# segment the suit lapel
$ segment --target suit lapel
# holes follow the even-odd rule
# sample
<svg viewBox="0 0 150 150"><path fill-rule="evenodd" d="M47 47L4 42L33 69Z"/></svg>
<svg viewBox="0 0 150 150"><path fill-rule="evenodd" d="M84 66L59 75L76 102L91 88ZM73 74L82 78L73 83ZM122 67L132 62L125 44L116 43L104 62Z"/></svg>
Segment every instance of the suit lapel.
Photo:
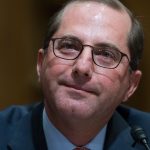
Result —
<svg viewBox="0 0 150 150"><path fill-rule="evenodd" d="M42 120L43 104L40 104L34 108L32 112L29 113L25 116L16 124L12 127L13 134L11 135L11 139L8 144L9 150L47 150L47 148L42 125ZM139 144L138 145L137 143L135 147L131 147L134 142L134 141L130 134L130 127L128 124L118 112L115 112L111 120L109 121L106 136L104 147L104 150L145 150L144 146Z"/></svg>
<svg viewBox="0 0 150 150"><path fill-rule="evenodd" d="M47 148L44 135L42 124L42 120L43 104L41 104L37 106L33 109L33 111L29 113L24 117L16 124L15 124L13 129L12 127L13 133L11 139L8 145L9 149L14 150L47 150Z"/></svg>
<svg viewBox="0 0 150 150"><path fill-rule="evenodd" d="M107 130L105 143L104 146L104 150L145 150L143 145L136 144L134 148L132 145L134 142L133 138L131 136L130 132L131 128L128 124L122 117L118 112L115 112L111 120L109 121Z"/></svg>
<svg viewBox="0 0 150 150"><path fill-rule="evenodd" d="M33 112L32 117L32 126L33 136L35 148L37 150L47 150L47 147L44 133L43 128L43 110L44 106L42 105L40 105L40 106L36 108Z"/></svg>

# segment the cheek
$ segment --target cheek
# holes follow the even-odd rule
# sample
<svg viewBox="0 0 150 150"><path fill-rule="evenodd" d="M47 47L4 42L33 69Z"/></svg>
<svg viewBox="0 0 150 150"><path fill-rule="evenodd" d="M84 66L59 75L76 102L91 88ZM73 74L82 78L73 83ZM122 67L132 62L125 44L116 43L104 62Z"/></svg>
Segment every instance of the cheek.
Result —
<svg viewBox="0 0 150 150"><path fill-rule="evenodd" d="M46 56L44 61L43 63L42 70L43 70L42 74L45 74L48 78L52 79L59 78L57 77L63 74L70 68L71 68L74 62L73 60L67 60L67 61L63 59L59 58L58 58L55 56L54 55L52 52L53 51L49 51L48 55Z"/></svg>
<svg viewBox="0 0 150 150"><path fill-rule="evenodd" d="M54 93L58 93L61 94L57 91L59 91L59 84L58 86L59 79L67 73L69 66L65 64L60 63L60 60L56 58L51 58L53 59L46 59L43 63L43 64L40 76L40 80L43 91L45 98L49 100L50 99L54 96Z"/></svg>
<svg viewBox="0 0 150 150"><path fill-rule="evenodd" d="M111 90L115 90L120 84L122 78L121 76L117 71L113 70L105 70L107 69L103 70L102 69L101 73L97 74L96 77L97 83L100 82L98 83L104 87L102 88L106 88L105 89L110 91Z"/></svg>
<svg viewBox="0 0 150 150"><path fill-rule="evenodd" d="M43 65L43 70L42 68L43 72L42 70L43 77L44 76L48 79L52 79L50 80L56 79L61 75L65 73L68 68L68 65L61 62L62 61L58 58L54 57L55 58L49 58Z"/></svg>
<svg viewBox="0 0 150 150"><path fill-rule="evenodd" d="M105 73L100 75L97 80L101 81L102 82L98 83L102 85L102 90L103 90L101 94L106 98L103 99L107 99L110 103L112 102L116 103L121 102L125 95L127 91L129 84L129 77L128 77L129 75L128 70L127 70L123 72L120 72L122 71L115 69L117 70L113 69L115 70L107 70L107 74L105 71Z"/></svg>

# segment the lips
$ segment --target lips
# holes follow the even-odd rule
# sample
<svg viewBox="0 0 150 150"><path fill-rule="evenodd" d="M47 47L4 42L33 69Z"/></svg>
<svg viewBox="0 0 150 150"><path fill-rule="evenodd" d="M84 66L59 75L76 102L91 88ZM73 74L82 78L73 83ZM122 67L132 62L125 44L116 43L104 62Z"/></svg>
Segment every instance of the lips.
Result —
<svg viewBox="0 0 150 150"><path fill-rule="evenodd" d="M85 88L80 86L74 85L65 85L67 86L74 89L86 92L91 93L95 93L88 88Z"/></svg>
<svg viewBox="0 0 150 150"><path fill-rule="evenodd" d="M94 84L90 85L88 84L82 85L71 83L73 82L64 81L62 82L61 80L60 84L67 87L72 88L76 90L77 90L89 93L96 95L100 94L99 93L98 87L97 89L94 85L93 87Z"/></svg>

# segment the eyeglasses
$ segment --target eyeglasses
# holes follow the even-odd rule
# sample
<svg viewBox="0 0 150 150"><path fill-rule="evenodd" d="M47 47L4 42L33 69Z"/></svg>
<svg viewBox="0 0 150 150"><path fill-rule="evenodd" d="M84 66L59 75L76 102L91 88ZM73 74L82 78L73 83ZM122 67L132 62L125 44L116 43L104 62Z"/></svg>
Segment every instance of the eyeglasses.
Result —
<svg viewBox="0 0 150 150"><path fill-rule="evenodd" d="M129 62L130 62L128 56L125 54L121 52L117 49L115 47L104 44L100 45L101 46L94 47L90 45L83 45L78 39L74 38L66 37L62 37L64 38L53 38L51 39L53 48L53 52L55 56L60 58L62 59L69 60L73 60L77 59L82 52L85 46L86 47L90 47L92 50L92 57L93 61L97 66L105 68L112 69L116 68L120 63L123 57L126 57Z"/></svg>

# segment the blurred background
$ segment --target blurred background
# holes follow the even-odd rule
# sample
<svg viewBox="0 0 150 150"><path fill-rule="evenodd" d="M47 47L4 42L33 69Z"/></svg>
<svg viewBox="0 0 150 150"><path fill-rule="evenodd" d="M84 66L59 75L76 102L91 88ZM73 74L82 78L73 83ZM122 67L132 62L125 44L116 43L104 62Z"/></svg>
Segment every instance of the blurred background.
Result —
<svg viewBox="0 0 150 150"><path fill-rule="evenodd" d="M44 37L46 31L49 18L62 4L66 0L12 0L6 0L4 1L0 1L0 107L1 109L13 104L25 104L32 103L38 101L42 99L42 94L38 81L36 73L36 65L37 53L38 49L42 46ZM150 11L149 7L150 5L150 1L146 0L143 1L139 0L122 0L123 3L127 5L140 20L144 28L145 36L145 40L144 59L143 59L140 67L143 72L143 77L139 86L139 88L131 99L127 104L135 107L145 111L150 111L150 100L149 96L150 90L150 53L149 49L150 45Z"/></svg>

